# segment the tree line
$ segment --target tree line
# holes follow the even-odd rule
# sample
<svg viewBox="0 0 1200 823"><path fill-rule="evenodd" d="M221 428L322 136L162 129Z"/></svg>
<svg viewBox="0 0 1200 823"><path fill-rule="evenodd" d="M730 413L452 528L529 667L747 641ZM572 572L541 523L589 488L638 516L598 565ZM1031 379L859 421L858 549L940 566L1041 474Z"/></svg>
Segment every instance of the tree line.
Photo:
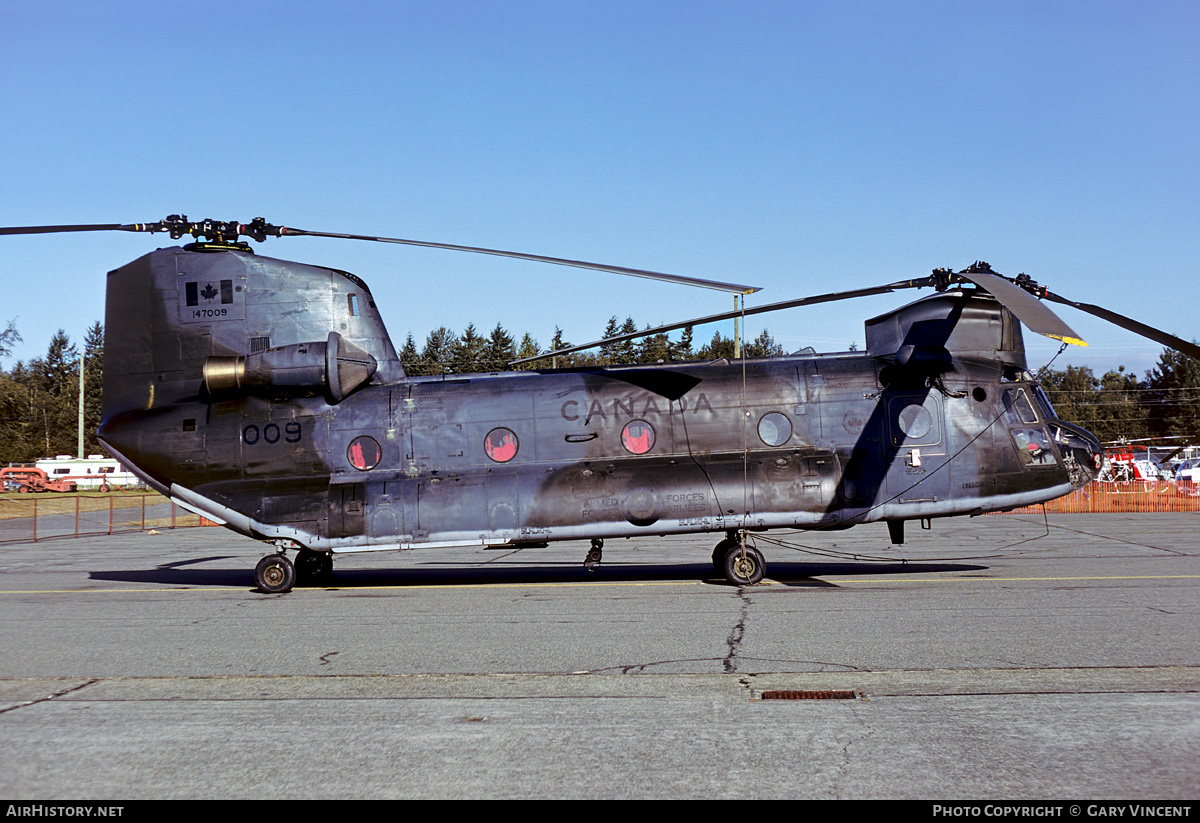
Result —
<svg viewBox="0 0 1200 823"><path fill-rule="evenodd" d="M29 462L42 457L77 453L80 351L60 329L52 338L44 356L18 362L9 369L0 372L0 466L13 462ZM103 327L98 321L86 332L83 344L84 376L84 454L103 453L95 434L100 421L103 359ZM22 341L16 325L11 321L4 332L0 333L0 359L9 356L14 344Z"/></svg>
<svg viewBox="0 0 1200 823"><path fill-rule="evenodd" d="M1156 367L1140 379L1121 368L1098 376L1088 367L1067 366L1061 370L1045 369L1038 379L1060 418L1081 425L1106 441L1178 436L1179 444L1200 442L1200 361L1165 348ZM546 350L527 332L518 340L498 323L489 335L480 334L472 324L460 335L443 326L430 332L419 349L410 332L398 356L409 375L459 374L524 369L714 360L734 357L734 340L716 331L706 344L696 347L690 327L673 338L663 333L594 349L512 367L510 361L570 346L558 327ZM51 339L46 354L0 371L0 465L77 452L80 349L61 329ZM85 455L102 452L95 433L100 420L103 359L103 326L97 321L83 338ZM786 353L766 330L742 346L746 357L774 356ZM0 333L0 359L7 359L21 337L14 322ZM614 315L600 336L607 337L639 331L632 317L620 322Z"/></svg>
<svg viewBox="0 0 1200 823"><path fill-rule="evenodd" d="M1178 445L1200 442L1200 361L1170 349L1163 349L1157 365L1140 380L1120 367L1097 377L1089 367L1068 366L1061 370L1046 370L1038 377L1042 387L1060 419L1079 424L1095 434L1104 442L1150 438L1177 438Z"/></svg>
<svg viewBox="0 0 1200 823"><path fill-rule="evenodd" d="M1059 418L1083 426L1104 441L1175 437L1200 443L1200 361L1170 349L1163 349L1157 365L1140 380L1122 367L1097 377L1090 367L1067 366L1061 370L1045 369L1038 378ZM410 332L399 355L407 375L457 374L554 367L578 367L661 362L700 361L734 357L734 340L716 331L707 344L695 349L690 326L675 341L665 334L601 346L591 352L580 352L511 367L511 361L571 346L558 327L546 350L526 332L519 343L498 323L489 335L481 335L472 323L460 336L444 326L432 331L419 349ZM746 357L758 357L785 354L766 329L756 339L743 345ZM621 324L614 315L602 333L603 338L632 333L640 330L630 316Z"/></svg>
<svg viewBox="0 0 1200 823"><path fill-rule="evenodd" d="M736 342L716 331L707 344L695 349L691 327L685 328L675 341L664 333L628 341L606 344L593 351L583 351L515 366L508 365L512 361L572 346L558 326L547 348L543 350L528 332L518 341L499 324L487 336L480 334L472 323L460 336L444 326L430 332L420 349L410 332L399 354L407 375L457 374L525 369L581 367L666 362L702 361L734 356ZM754 340L743 344L745 357L758 357L785 354L766 329ZM600 337L606 338L639 332L639 328L631 317L622 323L613 315Z"/></svg>

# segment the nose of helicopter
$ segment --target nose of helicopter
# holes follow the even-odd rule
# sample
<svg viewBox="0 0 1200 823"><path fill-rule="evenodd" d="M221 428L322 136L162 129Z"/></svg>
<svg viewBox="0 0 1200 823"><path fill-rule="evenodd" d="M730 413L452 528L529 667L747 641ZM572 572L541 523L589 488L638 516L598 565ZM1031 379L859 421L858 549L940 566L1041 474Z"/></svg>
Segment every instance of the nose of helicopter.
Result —
<svg viewBox="0 0 1200 823"><path fill-rule="evenodd" d="M1095 435L1079 426L1062 422L1062 434L1059 443L1063 456L1070 468L1071 482L1075 489L1081 488L1097 478L1103 463L1103 446Z"/></svg>

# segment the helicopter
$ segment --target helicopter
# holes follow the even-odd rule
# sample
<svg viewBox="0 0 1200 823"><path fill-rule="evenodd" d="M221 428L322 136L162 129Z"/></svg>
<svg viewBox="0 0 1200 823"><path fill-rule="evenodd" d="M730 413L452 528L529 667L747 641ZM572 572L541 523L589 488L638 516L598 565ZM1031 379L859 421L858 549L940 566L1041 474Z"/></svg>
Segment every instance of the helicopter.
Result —
<svg viewBox="0 0 1200 823"><path fill-rule="evenodd" d="M240 238L311 236L384 242L504 256L749 294L752 286L503 250L394 238L301 230L254 220L246 224L171 216L160 222L2 228L0 234L114 230L189 235L196 242L157 249L107 274L102 417L97 436L107 450L154 490L212 521L273 548L254 568L255 585L266 594L330 582L334 557L342 553L462 547L541 548L554 541L590 540L585 566L596 567L607 539L693 533L721 535L711 555L715 572L737 587L761 582L767 567L752 535L774 529L842 529L883 520L893 544L903 544L905 522L1008 510L1055 499L1091 483L1102 469L1103 446L1091 432L1058 418L1027 365L1022 327L1067 343L1084 343L1045 303L1071 305L1197 358L1199 347L1106 309L1065 299L1025 275L1007 278L982 263L909 280L737 309L538 355L546 357L720 320L913 288L933 288L933 293L866 321L866 350L688 362L407 376L367 283L350 272L265 257Z"/></svg>

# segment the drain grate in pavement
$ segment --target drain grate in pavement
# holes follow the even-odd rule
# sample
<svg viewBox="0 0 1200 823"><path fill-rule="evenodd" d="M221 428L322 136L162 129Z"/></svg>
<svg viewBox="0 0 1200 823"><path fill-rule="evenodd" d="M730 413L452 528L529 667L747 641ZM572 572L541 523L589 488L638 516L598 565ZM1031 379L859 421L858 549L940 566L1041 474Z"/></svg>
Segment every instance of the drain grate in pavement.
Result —
<svg viewBox="0 0 1200 823"><path fill-rule="evenodd" d="M853 690L771 690L761 692L760 699L765 700L817 700L840 699L856 699L858 694Z"/></svg>

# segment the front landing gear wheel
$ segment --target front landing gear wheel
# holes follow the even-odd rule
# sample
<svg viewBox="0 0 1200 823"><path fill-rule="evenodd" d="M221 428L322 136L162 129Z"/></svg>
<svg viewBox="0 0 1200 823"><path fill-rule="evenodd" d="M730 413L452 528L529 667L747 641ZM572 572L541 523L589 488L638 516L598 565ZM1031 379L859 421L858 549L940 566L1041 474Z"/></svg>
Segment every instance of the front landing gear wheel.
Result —
<svg viewBox="0 0 1200 823"><path fill-rule="evenodd" d="M765 563L762 556L757 549L749 545L745 546L744 553L741 546L735 543L725 554L723 569L726 579L733 585L738 586L753 585L761 582L765 573Z"/></svg>
<svg viewBox="0 0 1200 823"><path fill-rule="evenodd" d="M296 578L296 585L303 586L326 586L331 582L333 561L331 553L302 549L298 554L295 562Z"/></svg>
<svg viewBox="0 0 1200 823"><path fill-rule="evenodd" d="M713 567L717 574L722 575L725 573L725 559L728 552L732 549L740 549L740 545L737 539L728 537L719 542L714 549L712 556Z"/></svg>
<svg viewBox="0 0 1200 823"><path fill-rule="evenodd" d="M273 554L262 558L257 565L255 571L255 581L260 591L267 593L286 593L292 589L296 580L296 573L292 562L283 554Z"/></svg>

